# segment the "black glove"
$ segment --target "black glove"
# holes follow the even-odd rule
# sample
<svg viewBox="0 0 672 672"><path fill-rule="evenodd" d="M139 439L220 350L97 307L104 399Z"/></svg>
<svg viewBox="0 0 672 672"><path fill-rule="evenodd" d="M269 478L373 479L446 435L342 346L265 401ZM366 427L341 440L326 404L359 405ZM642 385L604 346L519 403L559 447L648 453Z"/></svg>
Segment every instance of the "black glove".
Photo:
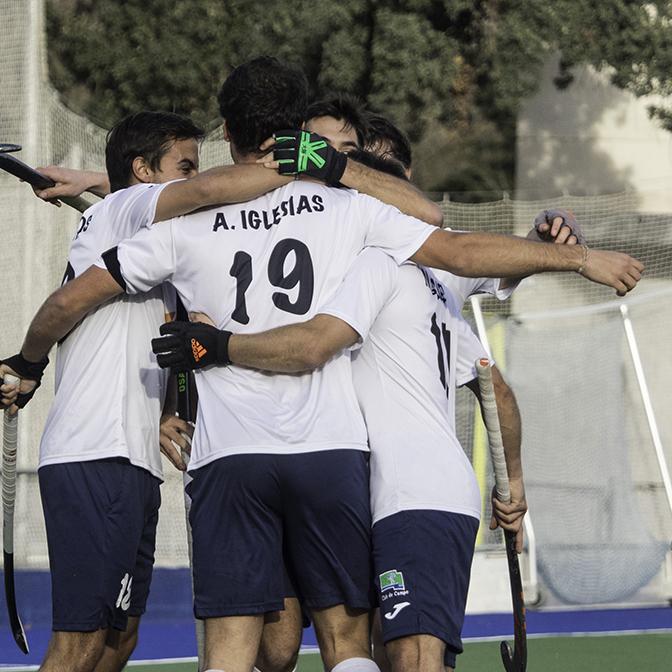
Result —
<svg viewBox="0 0 672 672"><path fill-rule="evenodd" d="M230 361L228 354L228 344L231 332L223 331L205 323L174 321L163 324L160 328L161 338L151 339L152 350L157 356L157 362L161 368L171 367L177 371L184 371L198 369L213 365L228 365Z"/></svg>
<svg viewBox="0 0 672 672"><path fill-rule="evenodd" d="M34 395L36 391L40 386L43 373L49 362L47 356L37 362L31 362L25 359L21 353L0 361L0 364L4 364L13 370L19 378L36 382L35 388L30 393L20 393L17 398L15 403L18 408L24 408Z"/></svg>
<svg viewBox="0 0 672 672"><path fill-rule="evenodd" d="M284 130L276 132L274 136L276 143L273 149L273 159L279 163L278 172L285 175L291 174L298 175L303 174L323 181L330 186L338 186L347 164L347 156L337 151L320 135L300 130Z"/></svg>
<svg viewBox="0 0 672 672"><path fill-rule="evenodd" d="M535 218L533 224L539 238L544 241L551 242L553 240L548 232L539 232L540 225L545 224L552 225L553 220L558 217L562 218L564 226L569 227L572 235L576 236L578 245L586 244L586 239L578 222L574 214L571 210L561 209L552 209L541 211Z"/></svg>

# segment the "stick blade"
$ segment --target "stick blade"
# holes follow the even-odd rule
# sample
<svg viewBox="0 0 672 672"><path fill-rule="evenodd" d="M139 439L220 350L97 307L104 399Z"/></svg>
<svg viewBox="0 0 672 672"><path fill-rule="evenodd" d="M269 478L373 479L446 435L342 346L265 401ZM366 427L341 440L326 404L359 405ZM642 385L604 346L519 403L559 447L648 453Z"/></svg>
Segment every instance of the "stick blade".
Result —
<svg viewBox="0 0 672 672"><path fill-rule="evenodd" d="M17 607L14 580L14 570L13 553L8 553L4 551L4 581L7 606L9 621L13 636L17 645L22 652L27 655L29 652L29 647L22 622L19 616Z"/></svg>
<svg viewBox="0 0 672 672"><path fill-rule="evenodd" d="M21 145L10 143L0 143L0 153L5 153L16 152L21 151L22 147Z"/></svg>
<svg viewBox="0 0 672 672"><path fill-rule="evenodd" d="M501 656L506 672L516 672L514 665L513 654L510 646L507 641L502 641L500 644L500 652Z"/></svg>

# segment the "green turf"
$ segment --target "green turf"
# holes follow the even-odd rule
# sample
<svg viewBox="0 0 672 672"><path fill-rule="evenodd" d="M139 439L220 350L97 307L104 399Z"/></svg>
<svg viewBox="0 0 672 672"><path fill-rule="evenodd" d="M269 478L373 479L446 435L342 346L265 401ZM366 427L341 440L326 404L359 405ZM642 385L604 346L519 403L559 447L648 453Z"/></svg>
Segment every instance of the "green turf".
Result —
<svg viewBox="0 0 672 672"><path fill-rule="evenodd" d="M528 672L670 672L672 668L672 634L653 634L648 635L535 638L528 640ZM457 672L496 672L504 669L499 656L499 642L494 642L466 644L465 652L458 660ZM133 666L128 672L196 672L196 663L153 666ZM301 655L297 672L322 672L319 655Z"/></svg>

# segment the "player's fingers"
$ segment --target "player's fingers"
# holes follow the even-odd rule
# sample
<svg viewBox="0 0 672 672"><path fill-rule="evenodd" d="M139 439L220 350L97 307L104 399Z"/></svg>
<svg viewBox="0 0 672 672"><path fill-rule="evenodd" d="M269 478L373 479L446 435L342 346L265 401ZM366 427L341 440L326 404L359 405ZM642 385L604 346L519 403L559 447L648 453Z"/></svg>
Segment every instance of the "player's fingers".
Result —
<svg viewBox="0 0 672 672"><path fill-rule="evenodd" d="M565 225L562 225L559 230L555 238L555 242L558 244L566 244L567 240L572 234L571 228Z"/></svg>
<svg viewBox="0 0 672 672"><path fill-rule="evenodd" d="M151 344L153 353L156 354L163 352L170 352L178 350L181 346L182 341L177 335L167 335L159 338L152 339Z"/></svg>
<svg viewBox="0 0 672 672"><path fill-rule="evenodd" d="M177 352L171 352L167 353L161 353L156 356L158 365L162 368L166 368L182 366L185 364L183 356Z"/></svg>
<svg viewBox="0 0 672 672"><path fill-rule="evenodd" d="M184 442L184 447L182 448L183 452L184 452L190 455L191 454L192 438L191 436L185 433L181 432L181 436Z"/></svg>
<svg viewBox="0 0 672 672"><path fill-rule="evenodd" d="M491 518L489 526L490 531L491 530L495 530L499 525L498 521L497 520L494 515Z"/></svg>
<svg viewBox="0 0 672 672"><path fill-rule="evenodd" d="M524 544L524 530L522 526L521 527L516 534L516 543L515 547L518 554L522 553Z"/></svg>
<svg viewBox="0 0 672 672"><path fill-rule="evenodd" d="M161 451L167 458L179 471L186 471L186 466L178 450L172 445L168 439L161 439Z"/></svg>
<svg viewBox="0 0 672 672"><path fill-rule="evenodd" d="M189 312L189 320L192 322L203 323L214 327L215 326L214 322L207 314L200 312Z"/></svg>
<svg viewBox="0 0 672 672"><path fill-rule="evenodd" d="M541 222L537 227L537 231L542 234L546 234L550 230L550 226L551 225L546 222Z"/></svg>
<svg viewBox="0 0 672 672"><path fill-rule="evenodd" d="M261 157L261 158L257 159L255 163L260 164L264 164L264 165L268 162L272 161L274 157L274 152L270 152Z"/></svg>
<svg viewBox="0 0 672 672"><path fill-rule="evenodd" d="M555 217L551 223L550 232L551 237L556 238L558 235L564 223L564 219L561 217Z"/></svg>
<svg viewBox="0 0 672 672"><path fill-rule="evenodd" d="M294 161L296 157L296 153L294 149L276 148L273 153L273 159L277 161L290 160Z"/></svg>
<svg viewBox="0 0 672 672"><path fill-rule="evenodd" d="M567 245L574 245L578 244L578 240L575 234L572 233L568 238L566 242Z"/></svg>
<svg viewBox="0 0 672 672"><path fill-rule="evenodd" d="M177 320L172 321L163 323L160 327L159 331L162 336L169 336L169 335L182 333L186 328L186 326L184 322Z"/></svg>
<svg viewBox="0 0 672 672"><path fill-rule="evenodd" d="M279 162L275 161L268 161L263 164L265 168L276 170L278 169L280 165Z"/></svg>
<svg viewBox="0 0 672 672"><path fill-rule="evenodd" d="M276 139L272 136L263 141L259 148L261 151L265 151L273 147L276 143Z"/></svg>

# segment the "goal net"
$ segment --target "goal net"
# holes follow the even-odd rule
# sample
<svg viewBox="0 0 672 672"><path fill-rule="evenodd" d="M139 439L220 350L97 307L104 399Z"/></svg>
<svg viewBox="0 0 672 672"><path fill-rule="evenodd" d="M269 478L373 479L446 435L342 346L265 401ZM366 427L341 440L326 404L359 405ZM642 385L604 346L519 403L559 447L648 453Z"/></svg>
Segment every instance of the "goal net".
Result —
<svg viewBox="0 0 672 672"><path fill-rule="evenodd" d="M625 193L607 196L568 197L526 202L509 200L471 206L443 200L446 225L457 229L525 234L538 209L560 206L574 209L592 247L624 250L639 257L647 265L646 278L625 301L575 275L547 274L525 280L510 302L483 301L494 356L518 397L524 425L523 451L528 499L536 536L539 569L547 586L562 600L570 603L615 601L629 597L660 575L672 535L672 517L651 429L651 417L655 417L664 456L672 463L672 416L666 407L666 382L671 377L672 289L672 212L646 212L641 194ZM42 0L0 0L0 71L4 88L0 103L0 141L23 144L22 160L37 166L58 163L74 167L102 168L105 131L67 110L49 84L45 64ZM68 247L79 219L75 212L65 207L59 209L36 200L28 187L0 173L0 232L4 289L0 294L2 321L1 354L15 353L36 309L62 279ZM39 440L53 392L53 369L49 367L41 391L20 415L19 472L15 541L15 565L23 569L47 569L48 561L36 472ZM188 565L181 476L167 462L156 557L158 566L172 567ZM470 394L460 393L458 409L461 443L472 458L484 492L484 525L479 540L485 550L501 542L498 534L487 531L492 480ZM627 304L651 404L648 415L619 305ZM220 130L214 130L204 142L201 157L203 168L230 161Z"/></svg>

